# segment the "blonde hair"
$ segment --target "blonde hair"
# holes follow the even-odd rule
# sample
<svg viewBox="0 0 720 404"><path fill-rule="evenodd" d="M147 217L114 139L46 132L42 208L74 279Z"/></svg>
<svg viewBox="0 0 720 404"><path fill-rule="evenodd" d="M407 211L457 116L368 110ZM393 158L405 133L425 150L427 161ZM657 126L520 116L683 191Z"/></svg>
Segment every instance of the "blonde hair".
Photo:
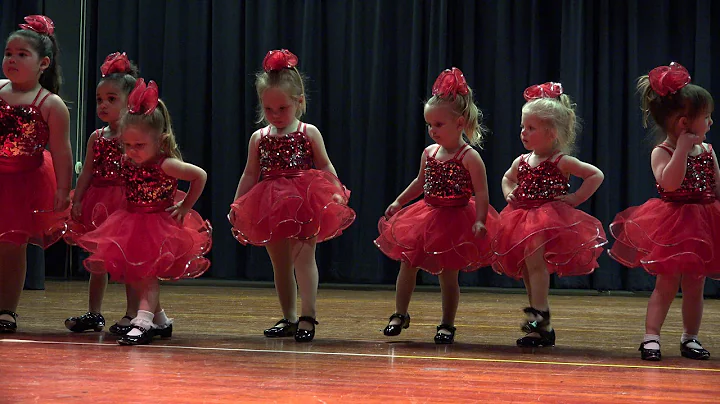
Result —
<svg viewBox="0 0 720 404"><path fill-rule="evenodd" d="M572 102L571 98L566 94L562 94L557 98L539 98L529 101L523 106L522 111L523 116L528 115L532 115L551 125L556 130L558 145L559 149L564 153L571 154L575 151L577 134L581 131L581 126L575 112L576 104Z"/></svg>
<svg viewBox="0 0 720 404"><path fill-rule="evenodd" d="M149 129L159 138L156 138L160 145L160 152L164 155L182 160L182 156L177 144L172 127L171 117L165 103L159 98L157 108L151 113L147 115L142 113L138 114L133 114L128 112L123 115L119 122L120 134L129 126L141 126Z"/></svg>
<svg viewBox="0 0 720 404"><path fill-rule="evenodd" d="M279 88L284 92L293 100L299 104L295 115L298 119L302 117L306 111L307 107L307 98L305 95L304 75L294 67L279 70L267 71L262 71L256 74L255 85L259 101L258 112L258 119L256 123L261 124L268 124L264 111L262 100L262 95L268 88Z"/></svg>
<svg viewBox="0 0 720 404"><path fill-rule="evenodd" d="M648 74L638 77L637 84L637 90L641 97L641 108L643 116L642 123L644 128L648 128L652 122L656 128L660 128L662 132L657 133L657 144L665 139L665 133L673 131L675 126L670 119L683 114L692 119L705 112L711 113L714 109L714 101L710 93L702 87L692 84L688 84L674 93L670 93L665 96L661 96L652 89Z"/></svg>
<svg viewBox="0 0 720 404"><path fill-rule="evenodd" d="M457 115L465 118L465 125L462 131L466 137L469 144L482 148L482 144L485 138L485 134L487 130L482 123L483 115L476 105L473 100L473 90L468 86L468 93L465 95L459 94L447 98L440 95L434 95L425 103L425 107L434 107L443 105L448 107Z"/></svg>

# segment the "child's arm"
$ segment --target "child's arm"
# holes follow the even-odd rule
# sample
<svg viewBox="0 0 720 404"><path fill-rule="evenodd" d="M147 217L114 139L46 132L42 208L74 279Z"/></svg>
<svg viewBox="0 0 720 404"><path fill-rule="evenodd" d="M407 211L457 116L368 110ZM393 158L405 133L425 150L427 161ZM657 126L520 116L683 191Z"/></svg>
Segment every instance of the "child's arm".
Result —
<svg viewBox="0 0 720 404"><path fill-rule="evenodd" d="M306 134L311 141L313 149L314 161L315 168L319 170L325 171L337 176L336 171L328 156L321 133L319 131L314 125L306 124Z"/></svg>
<svg viewBox="0 0 720 404"><path fill-rule="evenodd" d="M57 94L51 94L45 102L48 110L46 120L49 126L49 146L52 156L57 185L57 189L54 202L54 209L57 211L62 211L66 209L70 203L69 198L69 193L71 185L72 171L72 154L69 136L69 112L65 104Z"/></svg>
<svg viewBox="0 0 720 404"><path fill-rule="evenodd" d="M489 207L489 202L487 178L485 165L481 157L477 151L471 150L463 159L463 163L470 173L475 195L476 219L472 229L475 236L480 237L486 235L486 229L485 224Z"/></svg>
<svg viewBox="0 0 720 404"><path fill-rule="evenodd" d="M563 172L583 179L582 184L576 192L569 194L556 197L555 200L560 200L574 207L579 205L587 200L595 193L602 183L604 179L604 175L600 169L592 165L581 161L574 157L565 155L558 164L558 168Z"/></svg>
<svg viewBox="0 0 720 404"><path fill-rule="evenodd" d="M94 132L90 137L87 144L85 161L81 172L78 178L76 185L72 203L72 216L76 219L80 217L82 212L82 202L84 194L89 186L92 178L92 173L94 169L93 152L94 143L97 138L97 132Z"/></svg>
<svg viewBox="0 0 720 404"><path fill-rule="evenodd" d="M716 150L712 149L712 153L714 162L715 170L714 169L715 185L715 194L717 199L720 199L720 168L715 151Z"/></svg>
<svg viewBox="0 0 720 404"><path fill-rule="evenodd" d="M418 175L395 200L394 202L389 205L385 212L385 217L388 218L392 216L406 204L420 196L423 192L425 167L426 165L426 155L429 148L434 146L428 146L422 154L420 168Z"/></svg>
<svg viewBox="0 0 720 404"><path fill-rule="evenodd" d="M166 158L162 164L161 169L168 175L178 179L190 182L190 186L187 193L186 197L181 201L167 209L166 211L172 212L171 217L175 218L181 224L184 218L187 213L193 206L201 195L207 180L207 174L203 169L197 166L187 163L175 158Z"/></svg>
<svg viewBox="0 0 720 404"><path fill-rule="evenodd" d="M503 194L507 202L510 204L514 203L515 199L514 191L517 186L517 175L519 163L522 157L523 156L518 156L513 162L511 166L504 175L502 181L502 188Z"/></svg>
<svg viewBox="0 0 720 404"><path fill-rule="evenodd" d="M251 136L248 147L248 156L245 168L239 181L235 196L233 200L235 200L245 194L257 183L260 172L260 168L258 148L258 144L260 137L260 129Z"/></svg>
<svg viewBox="0 0 720 404"><path fill-rule="evenodd" d="M697 139L697 135L687 133L683 133L678 137L675 150L671 155L665 150L660 147L656 147L651 154L651 162L653 173L657 182L664 190L672 192L676 190L681 186L686 174L687 166L687 157L689 153L694 147L694 143Z"/></svg>

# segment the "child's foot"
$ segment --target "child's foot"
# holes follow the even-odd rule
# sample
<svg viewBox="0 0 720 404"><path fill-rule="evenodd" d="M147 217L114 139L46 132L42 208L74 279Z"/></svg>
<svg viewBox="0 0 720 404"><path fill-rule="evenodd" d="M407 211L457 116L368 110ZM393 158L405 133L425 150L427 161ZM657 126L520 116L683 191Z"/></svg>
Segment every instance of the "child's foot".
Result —
<svg viewBox="0 0 720 404"><path fill-rule="evenodd" d="M94 313L88 312L83 315L66 319L64 323L67 329L73 332L83 332L88 330L92 330L96 332L102 331L105 325L105 318L99 313Z"/></svg>
<svg viewBox="0 0 720 404"><path fill-rule="evenodd" d="M0 333L15 333L17 329L17 319L18 315L14 312L9 310L0 310Z"/></svg>
<svg viewBox="0 0 720 404"><path fill-rule="evenodd" d="M109 328L109 332L116 335L124 335L128 333L132 328L131 323L132 317L125 315L121 320L117 322Z"/></svg>
<svg viewBox="0 0 720 404"><path fill-rule="evenodd" d="M451 344L454 342L454 338L456 330L456 327L446 324L441 324L437 327L437 331L434 340L436 344Z"/></svg>
<svg viewBox="0 0 720 404"><path fill-rule="evenodd" d="M264 330L264 336L270 338L289 337L294 336L297 330L298 326L298 322L292 322L285 317L277 322L274 326L268 329Z"/></svg>
<svg viewBox="0 0 720 404"><path fill-rule="evenodd" d="M710 358L710 352L703 348L699 340L695 339L689 339L681 343L680 350L682 356L690 359L699 360L706 360Z"/></svg>
<svg viewBox="0 0 720 404"><path fill-rule="evenodd" d="M410 317L409 313L403 314L395 313L390 316L388 324L383 331L384 335L389 336L396 336L400 334L403 329L409 328L410 324Z"/></svg>
<svg viewBox="0 0 720 404"><path fill-rule="evenodd" d="M556 335L550 324L550 312L537 310L531 307L528 307L523 310L527 317L527 322L520 328L527 334L523 337L518 339L516 343L518 347L551 347L555 345Z"/></svg>
<svg viewBox="0 0 720 404"><path fill-rule="evenodd" d="M314 339L315 331L315 325L319 324L314 317L306 316L301 316L299 319L296 332L295 333L294 338L296 342L310 342Z"/></svg>
<svg viewBox="0 0 720 404"><path fill-rule="evenodd" d="M154 336L159 336L163 339L170 338L172 337L173 327L173 319L168 318L164 324L160 324L154 323L153 328Z"/></svg>
<svg viewBox="0 0 720 404"><path fill-rule="evenodd" d="M640 344L639 350L641 353L641 359L648 361L660 361L661 359L660 343L659 340L646 340Z"/></svg>

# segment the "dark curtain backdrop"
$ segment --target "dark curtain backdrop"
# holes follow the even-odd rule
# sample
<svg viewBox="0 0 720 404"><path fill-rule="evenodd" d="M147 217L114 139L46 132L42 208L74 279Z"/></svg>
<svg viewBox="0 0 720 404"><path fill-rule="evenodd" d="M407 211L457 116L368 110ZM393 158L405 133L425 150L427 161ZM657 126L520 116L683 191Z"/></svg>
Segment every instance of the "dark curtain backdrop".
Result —
<svg viewBox="0 0 720 404"><path fill-rule="evenodd" d="M690 70L694 82L720 95L720 79L712 76L720 67L720 2L710 0L466 1L266 0L164 1L135 0L107 1L89 0L88 99L92 101L100 63L107 54L121 49L139 64L143 77L156 80L173 116L177 137L187 160L205 168L211 177L197 208L215 227L212 269L206 277L272 281L271 265L263 248L241 246L231 237L226 215L246 159L249 136L253 132L257 99L252 81L267 50L287 47L300 57L299 67L307 76L308 113L305 120L321 128L329 154L343 182L354 192L350 203L359 217L341 238L318 245L317 257L322 282L355 283L394 283L399 264L383 257L373 245L377 222L386 207L417 173L422 148L428 144L422 112L422 101L428 97L433 80L441 70L455 65L463 70L492 131L481 154L487 165L492 205L501 210L504 206L499 180L514 158L524 151L518 139L522 92L529 84L559 80L576 102L585 127L580 137L578 158L601 167L607 179L596 195L582 207L607 225L618 211L656 196L649 160L652 145L640 123L639 101L634 89L635 79L657 65L678 61ZM599 269L591 276L553 279L553 287L607 290L652 290L654 279L639 269L625 269L604 255ZM516 287L522 284L484 269L461 275L462 285ZM98 126L93 103L87 103L87 130ZM720 294L719 281L708 281L707 294ZM436 283L436 278L422 274L422 283Z"/></svg>

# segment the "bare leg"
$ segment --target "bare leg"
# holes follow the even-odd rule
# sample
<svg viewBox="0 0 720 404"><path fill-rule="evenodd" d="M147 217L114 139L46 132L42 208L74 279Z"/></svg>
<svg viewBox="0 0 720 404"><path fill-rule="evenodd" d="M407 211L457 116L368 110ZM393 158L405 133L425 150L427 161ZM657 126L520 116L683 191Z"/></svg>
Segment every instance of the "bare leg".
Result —
<svg viewBox="0 0 720 404"><path fill-rule="evenodd" d="M458 307L460 296L460 289L458 281L459 271L444 271L439 276L442 298L442 324L454 326L454 323ZM451 332L442 328L439 332L450 336Z"/></svg>
<svg viewBox="0 0 720 404"><path fill-rule="evenodd" d="M282 240L267 245L266 249L270 257L273 266L275 287L284 317L293 323L297 320L297 310L296 306L297 294L297 286L293 269L293 259L289 240Z"/></svg>
<svg viewBox="0 0 720 404"><path fill-rule="evenodd" d="M89 283L89 312L94 313L101 313L102 305L108 281L108 274L101 274L91 273Z"/></svg>
<svg viewBox="0 0 720 404"><path fill-rule="evenodd" d="M18 246L11 243L0 243L0 310L8 310L16 313L24 284L26 273L26 253L27 245ZM0 320L15 321L10 315L2 314Z"/></svg>
<svg viewBox="0 0 720 404"><path fill-rule="evenodd" d="M414 268L402 261L396 283L396 305L395 312L401 314L407 314L411 298L415 288L418 268ZM398 318L393 318L389 324L394 325L398 325L402 323L402 320Z"/></svg>

